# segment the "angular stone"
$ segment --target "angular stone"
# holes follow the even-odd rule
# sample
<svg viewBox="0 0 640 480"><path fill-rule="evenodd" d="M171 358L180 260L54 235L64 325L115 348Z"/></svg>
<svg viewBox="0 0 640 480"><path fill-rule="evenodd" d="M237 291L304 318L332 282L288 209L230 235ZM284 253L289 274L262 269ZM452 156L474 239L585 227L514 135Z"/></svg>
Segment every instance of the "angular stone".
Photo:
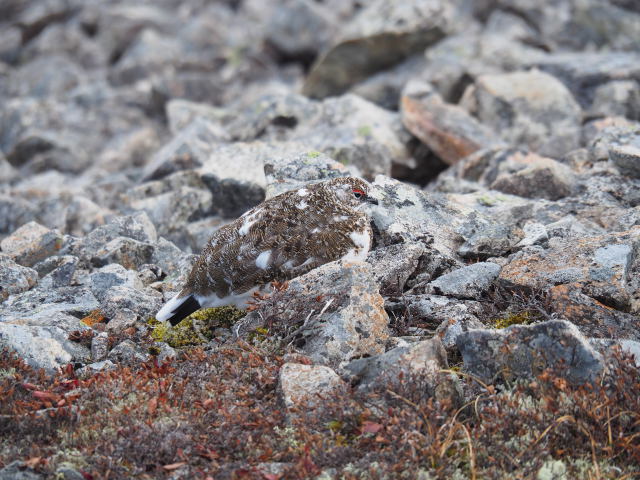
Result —
<svg viewBox="0 0 640 480"><path fill-rule="evenodd" d="M141 347L131 340L124 340L124 341L115 346L108 354L108 359L116 364L120 363L126 365L136 365L142 362L148 361L150 357L147 353L143 352Z"/></svg>
<svg viewBox="0 0 640 480"><path fill-rule="evenodd" d="M283 155L279 156L274 155L264 161L264 170L267 183L266 194L267 199L293 189L299 188L309 183L353 175L346 167L323 153L315 151L310 151L288 156Z"/></svg>
<svg viewBox="0 0 640 480"><path fill-rule="evenodd" d="M78 378L83 379L89 378L96 373L103 371L107 371L116 368L116 365L110 360L103 360L103 361L91 363L75 371L75 373Z"/></svg>
<svg viewBox="0 0 640 480"><path fill-rule="evenodd" d="M93 337L91 341L91 357L94 362L99 362L105 360L109 351L109 341L108 336L106 332L101 332Z"/></svg>
<svg viewBox="0 0 640 480"><path fill-rule="evenodd" d="M406 85L401 98L401 111L403 123L407 129L425 144L445 162L450 165L455 164L461 159L480 149L496 147L504 143L494 135L490 129L481 124L462 108L458 106L445 103L429 84L412 80Z"/></svg>
<svg viewBox="0 0 640 480"><path fill-rule="evenodd" d="M511 381L522 378L533 378L548 369L565 378L573 384L579 384L595 380L604 367L602 356L592 348L586 339L572 323L565 321L554 320L525 326L515 325L502 330L472 330L458 336L457 345L463 357L465 370L486 382L495 382L496 380Z"/></svg>
<svg viewBox="0 0 640 480"><path fill-rule="evenodd" d="M484 262L480 262L466 266L443 275L434 280L430 284L436 294L454 297L464 299L481 299L486 292L500 273L501 267L494 263Z"/></svg>
<svg viewBox="0 0 640 480"><path fill-rule="evenodd" d="M626 339L640 341L640 325L638 316L622 312L607 306L580 292L580 285L557 285L549 290L549 299L548 303L552 312L560 318L566 319L578 327L585 336L599 338Z"/></svg>
<svg viewBox="0 0 640 480"><path fill-rule="evenodd" d="M11 295L20 293L28 290L34 286L38 280L38 275L36 271L30 268L19 265L12 260L9 256L0 253L0 303L5 300Z"/></svg>
<svg viewBox="0 0 640 480"><path fill-rule="evenodd" d="M593 101L587 113L590 117L615 116L626 117L635 120L640 120L640 86L637 81L627 80L612 81L595 88L593 95Z"/></svg>
<svg viewBox="0 0 640 480"><path fill-rule="evenodd" d="M494 220L487 216L482 215L477 212L473 212L468 215L463 224L458 227L457 232L465 242L456 250L461 257L472 260L485 260L491 257L499 257L508 253L519 240L512 226Z"/></svg>
<svg viewBox="0 0 640 480"><path fill-rule="evenodd" d="M128 310L136 314L143 319L148 319L154 316L157 311L162 305L163 301L160 293L150 288L139 290L123 285L117 285L108 289L104 294L102 302L102 310L107 318L112 318L116 317L118 311L124 310Z"/></svg>
<svg viewBox="0 0 640 480"><path fill-rule="evenodd" d="M558 158L579 146L581 119L581 109L571 94L563 84L551 75L538 71L530 71L491 75L484 75L478 78L475 85L474 95L478 117L482 123L499 132L503 140L519 146L524 146L539 154Z"/></svg>
<svg viewBox="0 0 640 480"><path fill-rule="evenodd" d="M403 346L399 346L385 353L371 357L354 360L344 367L345 377L361 391L372 391L396 387L403 382L415 382L425 388L425 395L431 396L441 402L448 402L452 405L458 405L462 399L462 390L455 375L445 373L440 371L448 368L446 354L441 342L437 337Z"/></svg>
<svg viewBox="0 0 640 480"><path fill-rule="evenodd" d="M89 276L89 283L92 293L99 299L103 298L107 290L116 285L121 285L135 289L142 289L143 286L135 271L129 270L119 264L109 264L93 272Z"/></svg>
<svg viewBox="0 0 640 480"><path fill-rule="evenodd" d="M97 250L91 258L91 263L95 266L101 266L115 263L119 264L128 269L134 269L141 265L150 263L154 249L153 245L125 237L119 237L112 240L107 243L101 248Z"/></svg>
<svg viewBox="0 0 640 480"><path fill-rule="evenodd" d="M379 285L381 295L401 295L408 279L415 271L418 266L421 257L425 252L425 247L423 243L419 242L407 242L392 245L371 251L366 260L371 266L371 269L377 284Z"/></svg>
<svg viewBox="0 0 640 480"><path fill-rule="evenodd" d="M636 134L630 139L628 143L613 145L609 151L609 157L612 163L617 167L621 174L640 179L640 134Z"/></svg>
<svg viewBox="0 0 640 480"><path fill-rule="evenodd" d="M36 205L24 199L13 196L0 193L0 234L7 234L15 231L20 226L34 220L37 216L37 209Z"/></svg>
<svg viewBox="0 0 640 480"><path fill-rule="evenodd" d="M640 227L637 226L628 231L592 237L563 239L555 237L549 240L549 248L530 247L515 254L500 273L499 279L506 284L539 289L546 289L555 285L574 283L580 286L583 293L609 306L628 311L631 307L631 296L634 292L630 273L632 266L637 260L640 249Z"/></svg>
<svg viewBox="0 0 640 480"><path fill-rule="evenodd" d="M188 150L193 149L194 153L201 152L206 152L205 145L200 144L196 140L204 134L206 140L218 142L231 141L231 135L225 131L222 123L227 120L228 115L227 111L205 103L200 103L182 99L170 99L167 103L165 108L170 130L174 136L172 140L166 147L168 152L182 150L177 139L181 137L184 147ZM167 148L169 144L174 146L171 149Z"/></svg>
<svg viewBox="0 0 640 480"><path fill-rule="evenodd" d="M383 301L368 264L363 262L346 262L338 261L323 265L300 277L291 280L287 290L273 295L275 300L258 309L260 318L295 326L305 324L292 341L296 347L311 358L316 363L336 368L352 359L365 355L384 353L384 346L389 336L388 323L389 319L384 309ZM286 304L286 308L278 308L280 296Z"/></svg>
<svg viewBox="0 0 640 480"><path fill-rule="evenodd" d="M331 368L321 365L308 365L293 363L286 363L280 368L279 379L279 387L285 406L289 409L298 409L303 412L323 406L324 402L347 392L347 385Z"/></svg>
<svg viewBox="0 0 640 480"><path fill-rule="evenodd" d="M0 480L43 480L44 476L34 471L23 462L17 459L16 461L12 462L0 470Z"/></svg>
<svg viewBox="0 0 640 480"><path fill-rule="evenodd" d="M131 310L122 308L116 311L115 315L108 321L107 326L107 331L115 333L120 333L127 329L127 328L134 327L139 320L139 316Z"/></svg>
<svg viewBox="0 0 640 480"><path fill-rule="evenodd" d="M0 246L3 252L10 256L17 263L30 267L34 265L38 262L56 253L62 246L62 235L57 231L49 229L35 222L29 222L21 227L12 234L1 241Z"/></svg>
<svg viewBox="0 0 640 480"><path fill-rule="evenodd" d="M90 359L90 353L87 348L68 340L68 332L56 327L47 327L20 325L0 323L0 344L5 348L15 350L20 358L33 367L45 369L49 373L53 373L59 368L71 362L77 361L85 363Z"/></svg>
<svg viewBox="0 0 640 480"><path fill-rule="evenodd" d="M316 98L321 98L342 93L350 86L376 72L392 66L414 53L421 51L444 36L453 12L447 3L434 0L414 0L410 2L394 2L376 1L369 4L346 26L335 45L317 60L306 80L302 90L305 95Z"/></svg>
<svg viewBox="0 0 640 480"><path fill-rule="evenodd" d="M535 245L543 245L547 242L549 237L546 227L542 224L535 222L527 222L523 228L524 234L524 238L515 246L519 247L523 247Z"/></svg>

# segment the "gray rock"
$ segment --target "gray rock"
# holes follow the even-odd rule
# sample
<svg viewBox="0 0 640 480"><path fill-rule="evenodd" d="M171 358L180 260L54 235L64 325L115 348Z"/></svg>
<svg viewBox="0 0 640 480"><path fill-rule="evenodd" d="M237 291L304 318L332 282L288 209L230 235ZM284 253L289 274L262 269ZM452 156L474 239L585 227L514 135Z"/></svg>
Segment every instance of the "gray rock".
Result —
<svg viewBox="0 0 640 480"><path fill-rule="evenodd" d="M508 194L517 195L528 198L545 198L551 200L556 200L571 195L577 187L577 180L570 168L563 164L550 158L523 151L510 149L481 150L460 162L452 173L454 177L479 182L488 188Z"/></svg>
<svg viewBox="0 0 640 480"><path fill-rule="evenodd" d="M31 469L26 467L26 465L21 461L18 460L11 463L2 469L0 471L0 480L40 480L44 479L44 476L35 472Z"/></svg>
<svg viewBox="0 0 640 480"><path fill-rule="evenodd" d="M405 241L420 241L427 244L437 252L446 258L452 265L457 263L456 251L460 241L460 235L456 230L462 223L462 213L458 211L442 196L426 193L413 187L383 176L378 176L373 184L372 196L379 200L380 205L372 210L372 220L379 233L379 245L389 245Z"/></svg>
<svg viewBox="0 0 640 480"><path fill-rule="evenodd" d="M93 337L91 341L91 357L94 362L99 362L105 360L109 352L109 340L108 336L106 332L101 332Z"/></svg>
<svg viewBox="0 0 640 480"><path fill-rule="evenodd" d="M486 292L500 273L501 267L495 263L481 262L463 267L441 276L429 284L437 294L465 299L481 299Z"/></svg>
<svg viewBox="0 0 640 480"><path fill-rule="evenodd" d="M623 145L614 145L609 151L609 155L610 159L623 175L627 175L634 178L640 178L640 134L636 134L630 141L630 142Z"/></svg>
<svg viewBox="0 0 640 480"><path fill-rule="evenodd" d="M79 319L87 316L99 309L100 305L89 289L82 287L65 287L51 288L46 286L42 288L38 287L10 297L0 307L0 316L4 321L19 324L42 326L58 326L68 331L80 329L84 326Z"/></svg>
<svg viewBox="0 0 640 480"><path fill-rule="evenodd" d="M462 390L455 375L445 373L440 371L448 368L446 353L438 337L403 346L399 346L385 353L371 357L354 360L344 367L345 377L361 391L372 391L396 387L403 382L416 382L425 388L425 395L431 396L441 402L446 401L453 405L458 405L462 399Z"/></svg>
<svg viewBox="0 0 640 480"><path fill-rule="evenodd" d="M267 183L266 194L267 199L293 189L299 188L307 184L335 178L353 175L345 166L322 153L315 151L310 151L287 156L279 156L275 155L264 161L264 170Z"/></svg>
<svg viewBox="0 0 640 480"><path fill-rule="evenodd" d="M635 365L640 368L640 342L632 340L615 340L596 338L590 338L589 341L592 347L596 350L609 362L612 360L612 354L618 350L624 354L633 356Z"/></svg>
<svg viewBox="0 0 640 480"><path fill-rule="evenodd" d="M404 290L405 285L409 277L413 275L417 268L421 257L425 252L425 247L423 243L419 242L408 242L389 246L374 250L369 254L366 260L371 266L371 270L376 282L379 286L381 295L401 295Z"/></svg>
<svg viewBox="0 0 640 480"><path fill-rule="evenodd" d="M13 232L20 226L35 219L37 215L37 207L32 203L24 199L11 196L0 193L0 233L6 234Z"/></svg>
<svg viewBox="0 0 640 480"><path fill-rule="evenodd" d="M43 368L49 373L54 373L58 368L75 361L86 363L90 357L90 353L87 348L68 340L68 333L60 328L52 326L47 327L19 325L7 323L0 323L0 343L3 347L13 350L28 364L36 368Z"/></svg>
<svg viewBox="0 0 640 480"><path fill-rule="evenodd" d="M449 25L453 11L445 2L426 0L418 0L406 3L390 3L379 1L368 4L350 23L346 25L337 42L317 60L306 80L303 89L303 94L317 98L321 98L342 93L350 86L365 78L371 74L394 65L411 55L423 50L443 37Z"/></svg>
<svg viewBox="0 0 640 480"><path fill-rule="evenodd" d="M135 365L149 360L150 356L142 350L142 348L130 340L124 340L124 341L115 346L108 354L108 360L109 360L117 364L119 363L127 365Z"/></svg>
<svg viewBox="0 0 640 480"><path fill-rule="evenodd" d="M167 272L167 278L164 279L164 286L170 290L179 290L191 269L196 256L182 251L173 243L161 237L155 247L152 258L152 263L160 267L162 271Z"/></svg>
<svg viewBox="0 0 640 480"><path fill-rule="evenodd" d="M492 75L483 75L477 79L473 93L478 118L483 123L498 132L505 141L520 146L526 147L541 155L559 157L579 146L581 119L581 109L569 91L560 81L548 74L538 71L531 71Z"/></svg>
<svg viewBox="0 0 640 480"><path fill-rule="evenodd" d="M640 120L640 85L637 81L627 80L621 80L619 81L612 81L596 88L593 93L593 100L587 113L591 117L621 116L636 120Z"/></svg>
<svg viewBox="0 0 640 480"><path fill-rule="evenodd" d="M102 299L108 289L117 285L121 285L136 289L142 289L143 286L135 272L127 269L121 265L117 264L109 264L90 274L88 282L92 292L98 299Z"/></svg>
<svg viewBox="0 0 640 480"><path fill-rule="evenodd" d="M38 275L36 271L30 268L21 266L16 263L8 256L4 254L0 254L0 302L6 300L10 295L20 293L28 290L35 285L38 279Z"/></svg>
<svg viewBox="0 0 640 480"><path fill-rule="evenodd" d="M62 480L84 480L85 477L76 469L69 466L64 466L64 465L56 469L56 476Z"/></svg>
<svg viewBox="0 0 640 480"><path fill-rule="evenodd" d="M79 369L75 371L76 376L81 379L89 378L93 375L99 372L106 371L116 368L116 365L110 360L104 360L102 361L88 364Z"/></svg>
<svg viewBox="0 0 640 480"><path fill-rule="evenodd" d="M131 238L123 237L119 237L111 240L96 251L94 253L90 259L93 266L102 266L114 263L120 264L126 268L134 269L141 265L150 263L153 254L154 246L150 244L138 241Z"/></svg>
<svg viewBox="0 0 640 480"><path fill-rule="evenodd" d="M206 163L216 144L229 140L229 135L223 131L220 126L201 117L196 117L193 121L181 129L171 140L152 156L144 169L143 178L147 180L153 180L161 178L181 170L198 168ZM180 121L175 118L181 114L175 112L180 105L171 105L174 125Z"/></svg>
<svg viewBox="0 0 640 480"><path fill-rule="evenodd" d="M213 233L226 224L230 222L217 216L206 218L205 219L189 223L186 227L185 234L187 238L189 246L192 252L201 252L207 244Z"/></svg>
<svg viewBox="0 0 640 480"><path fill-rule="evenodd" d="M102 302L102 310L107 318L114 318L117 314L117 312L126 309L136 314L143 319L147 319L153 317L157 311L162 305L163 301L160 293L150 288L139 290L123 285L117 285L108 289L104 294Z"/></svg>
<svg viewBox="0 0 640 480"><path fill-rule="evenodd" d="M62 247L62 235L57 231L49 229L35 222L29 222L18 229L0 242L0 248L15 261L20 264L26 266L31 267L41 260L54 254Z"/></svg>
<svg viewBox="0 0 640 480"><path fill-rule="evenodd" d="M157 342L153 345L159 349L159 351L156 356L157 363L162 363L166 361L170 361L178 356L177 351L166 343L162 342Z"/></svg>
<svg viewBox="0 0 640 480"><path fill-rule="evenodd" d="M80 260L76 257L71 255L54 255L34 265L34 268L38 273L41 278L40 285L44 287L56 288L64 286L69 286L73 280Z"/></svg>
<svg viewBox="0 0 640 480"><path fill-rule="evenodd" d="M595 380L604 367L602 356L591 347L586 339L572 323L565 321L554 320L527 326L514 325L503 330L473 330L458 336L457 345L463 357L465 370L486 382L493 382L497 380L511 381L521 378L533 378L549 368L572 383L578 384Z"/></svg>
<svg viewBox="0 0 640 480"><path fill-rule="evenodd" d="M363 262L344 262L338 261L323 265L300 277L291 280L287 290L274 295L274 300L257 309L261 319L272 319L279 323L296 328L303 324L296 335L292 335L292 341L296 347L311 358L316 363L336 368L352 359L365 355L374 355L384 352L384 346L389 336L388 317L384 309L383 301L368 264Z"/></svg>
<svg viewBox="0 0 640 480"><path fill-rule="evenodd" d="M323 406L324 401L347 392L347 385L331 368L321 365L308 365L293 363L286 363L280 368L279 379L279 388L284 403L287 409L297 409L302 413Z"/></svg>
<svg viewBox="0 0 640 480"><path fill-rule="evenodd" d="M85 262L89 262L96 256L99 251L108 256L108 252L104 247L110 242L120 237L124 237L138 241L132 245L139 245L154 244L158 239L157 233L153 224L145 212L138 212L132 215L113 218L108 224L97 228L73 245L69 247L69 251L80 258ZM114 246L122 245L121 241L115 243ZM103 264L113 262L108 262L106 257Z"/></svg>
<svg viewBox="0 0 640 480"><path fill-rule="evenodd" d="M192 156L198 161L198 153L203 154L207 152L205 145L199 143L197 139L216 142L222 142L231 141L231 134L224 129L223 122L229 122L229 114L226 110L214 107L208 104L195 102L183 99L170 99L166 104L165 108L170 130L174 137L163 149L166 153L174 151L174 155L183 149L193 152Z"/></svg>
<svg viewBox="0 0 640 480"><path fill-rule="evenodd" d="M515 232L513 227L492 220L476 212L472 212L457 229L464 242L458 249L457 252L463 258L474 260L478 259L485 260L491 257L498 257L507 254L519 240Z"/></svg>
<svg viewBox="0 0 640 480"><path fill-rule="evenodd" d="M579 239L565 238L550 238L548 249L530 247L515 254L500 273L499 280L506 284L539 289L543 289L559 284L579 282L582 292L599 301L624 311L631 308L634 289L631 273L634 264L637 260L640 243L640 227L636 226L629 231Z"/></svg>
<svg viewBox="0 0 640 480"><path fill-rule="evenodd" d="M523 247L535 245L545 244L548 240L549 236L547 230L545 226L539 223L535 222L527 222L523 228L524 233L524 237L515 247Z"/></svg>
<svg viewBox="0 0 640 480"><path fill-rule="evenodd" d="M9 90L11 95L38 97L62 96L86 80L84 73L80 67L67 55L55 54L36 58L18 67L9 78Z"/></svg>
<svg viewBox="0 0 640 480"><path fill-rule="evenodd" d="M290 0L283 3L273 10L266 24L266 39L284 59L305 59L316 55L327 46L334 33L336 24L339 24L336 12L325 5L308 0Z"/></svg>
<svg viewBox="0 0 640 480"><path fill-rule="evenodd" d="M402 121L406 128L424 143L443 160L448 164L455 164L461 159L480 149L500 146L503 142L498 139L490 129L481 124L462 108L458 106L445 103L429 84L412 80L405 87L402 93L401 104Z"/></svg>
<svg viewBox="0 0 640 480"><path fill-rule="evenodd" d="M116 311L114 316L111 318L107 324L107 331L114 333L120 333L128 328L136 326L139 319L138 315L132 311L128 309L121 309Z"/></svg>
<svg viewBox="0 0 640 480"><path fill-rule="evenodd" d="M436 335L441 341L445 349L449 352L457 352L457 345L458 337L464 333L472 330L485 328L485 325L476 317L468 313L458 311L452 316L441 323L436 330Z"/></svg>

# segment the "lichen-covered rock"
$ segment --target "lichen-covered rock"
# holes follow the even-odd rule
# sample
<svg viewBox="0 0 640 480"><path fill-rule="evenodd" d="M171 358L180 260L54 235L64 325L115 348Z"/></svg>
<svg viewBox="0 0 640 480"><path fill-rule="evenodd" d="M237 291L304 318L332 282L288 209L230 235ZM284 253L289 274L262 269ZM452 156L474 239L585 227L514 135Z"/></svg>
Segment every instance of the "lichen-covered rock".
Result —
<svg viewBox="0 0 640 480"><path fill-rule="evenodd" d="M373 391L383 388L391 388L403 382L415 382L426 388L425 395L431 396L441 402L445 401L454 406L459 404L462 399L462 391L456 376L440 371L448 368L446 354L440 339L433 338L402 346L399 346L385 353L371 357L354 360L344 367L345 377L361 391Z"/></svg>
<svg viewBox="0 0 640 480"><path fill-rule="evenodd" d="M369 254L366 260L371 266L371 270L377 283L379 286L381 295L400 295L404 290L405 285L409 277L413 275L425 250L424 244L420 242L407 242L388 246L374 250Z"/></svg>
<svg viewBox="0 0 640 480"><path fill-rule="evenodd" d="M30 289L35 285L38 279L38 273L33 269L19 265L13 261L10 257L4 254L0 254L0 302L6 300L10 295L20 293Z"/></svg>
<svg viewBox="0 0 640 480"><path fill-rule="evenodd" d="M290 190L302 187L305 184L353 175L345 166L320 152L314 150L289 156L273 156L264 161L264 169L267 182L266 198L270 198Z"/></svg>
<svg viewBox="0 0 640 480"><path fill-rule="evenodd" d="M317 60L305 82L302 93L312 97L321 98L342 93L349 87L371 74L395 64L412 54L420 51L444 36L453 12L447 3L435 0L415 0L410 2L392 3L377 1L368 5L346 26L335 45Z"/></svg>
<svg viewBox="0 0 640 480"><path fill-rule="evenodd" d="M460 335L457 340L457 345L463 357L465 370L486 382L493 382L497 380L511 381L521 378L533 378L549 369L565 378L572 383L579 384L595 380L604 367L602 356L591 347L586 339L572 323L565 321L553 320L537 324L525 326L515 325L502 330L472 330Z"/></svg>
<svg viewBox="0 0 640 480"><path fill-rule="evenodd" d="M481 124L461 107L445 103L429 84L415 81L411 81L406 85L401 97L401 110L403 123L407 129L423 142L443 160L450 165L454 164L463 158L481 149L498 147L502 142L492 132L489 128Z"/></svg>
<svg viewBox="0 0 640 480"><path fill-rule="evenodd" d="M71 255L54 255L34 265L34 268L42 278L39 283L42 288L56 288L70 285L74 279L75 274L79 263L79 259Z"/></svg>
<svg viewBox="0 0 640 480"><path fill-rule="evenodd" d="M0 242L0 247L4 253L10 256L15 262L25 266L30 267L34 265L38 262L52 255L62 247L62 235L57 231L49 229L35 222L29 222L18 229Z"/></svg>
<svg viewBox="0 0 640 480"><path fill-rule="evenodd" d="M637 226L628 231L592 237L560 239L556 238L549 239L549 248L529 247L515 254L507 265L501 270L499 279L506 284L532 288L544 289L559 284L577 284L583 293L605 304L624 311L631 309L634 290L632 283L631 269L637 259L640 248L640 227Z"/></svg>
<svg viewBox="0 0 640 480"><path fill-rule="evenodd" d="M293 363L286 363L280 368L279 379L279 387L285 406L289 409L297 409L302 413L322 406L324 402L336 396L347 392L347 385L331 368L321 365L308 365Z"/></svg>
<svg viewBox="0 0 640 480"><path fill-rule="evenodd" d="M0 480L43 480L44 476L29 468L23 461L17 460L0 469Z"/></svg>
<svg viewBox="0 0 640 480"><path fill-rule="evenodd" d="M127 339L115 346L108 354L108 360L109 360L115 363L120 363L126 365L135 365L149 360L150 355L146 352L138 345L131 340Z"/></svg>
<svg viewBox="0 0 640 480"><path fill-rule="evenodd" d="M113 239L96 250L90 260L93 265L98 267L114 263L123 265L125 268L134 269L144 264L148 264L151 260L154 248L153 245L125 237L119 237Z"/></svg>
<svg viewBox="0 0 640 480"><path fill-rule="evenodd" d="M501 267L495 263L483 262L479 262L452 271L439 277L430 284L436 294L454 297L464 299L480 299L488 290L491 285L500 273Z"/></svg>
<svg viewBox="0 0 640 480"><path fill-rule="evenodd" d="M115 317L118 311L125 309L133 312L143 318L148 318L153 316L162 305L162 295L155 290L148 288L141 290L122 284L113 286L104 292L101 303L105 315L109 318Z"/></svg>
<svg viewBox="0 0 640 480"><path fill-rule="evenodd" d="M257 310L261 318L289 325L293 328L302 327L292 340L296 347L311 358L316 363L336 368L352 359L365 355L374 355L384 352L386 342L389 337L388 318L380 295L369 265L363 262L348 262L338 261L323 265L300 277L291 280L286 291L276 293L276 297Z"/></svg>
<svg viewBox="0 0 640 480"><path fill-rule="evenodd" d="M90 359L90 351L81 345L68 340L69 332L54 326L43 327L39 326L18 325L9 323L0 323L0 344L4 348L15 350L20 358L35 368L42 368L51 374L59 368L73 361L85 363Z"/></svg>
<svg viewBox="0 0 640 480"><path fill-rule="evenodd" d="M627 339L640 341L640 327L638 316L613 309L580 292L580 285L573 285L569 284L552 287L549 291L549 304L551 311L561 318L567 319L579 328L585 336L596 338L604 338Z"/></svg>
<svg viewBox="0 0 640 480"><path fill-rule="evenodd" d="M579 146L581 119L581 109L569 91L560 81L548 74L536 70L527 72L517 72L482 76L477 79L473 93L474 107L481 122L498 132L502 139L517 146L524 146L539 154L558 158Z"/></svg>

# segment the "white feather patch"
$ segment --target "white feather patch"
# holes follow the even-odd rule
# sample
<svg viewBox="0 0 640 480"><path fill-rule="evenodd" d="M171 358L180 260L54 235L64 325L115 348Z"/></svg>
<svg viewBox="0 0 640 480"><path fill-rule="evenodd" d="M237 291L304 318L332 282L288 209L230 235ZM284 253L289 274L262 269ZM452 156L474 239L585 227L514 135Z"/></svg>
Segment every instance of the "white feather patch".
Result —
<svg viewBox="0 0 640 480"><path fill-rule="evenodd" d="M297 209L304 209L309 206L308 205L308 204L305 200L302 201L295 205Z"/></svg>
<svg viewBox="0 0 640 480"><path fill-rule="evenodd" d="M158 312L156 315L156 319L160 322L165 322L172 316L174 311L183 303L189 298L189 295L179 298L178 299L179 293L171 298Z"/></svg>
<svg viewBox="0 0 640 480"><path fill-rule="evenodd" d="M195 295L196 300L199 302L202 308L212 308L229 305L234 305L239 308L245 308L247 301L253 296L251 295L261 287L257 286L245 292L238 294L232 294L221 298L214 294L212 294L205 296Z"/></svg>
<svg viewBox="0 0 640 480"><path fill-rule="evenodd" d="M268 251L264 251L259 254L255 261L256 266L261 269L266 270L268 266L271 254L271 250L266 250Z"/></svg>
<svg viewBox="0 0 640 480"><path fill-rule="evenodd" d="M254 212L247 215L243 222L242 227L238 230L238 234L242 236L246 235L253 224L254 224L259 220L260 214L262 210L260 208Z"/></svg>
<svg viewBox="0 0 640 480"><path fill-rule="evenodd" d="M304 196L302 197L309 195L309 191L305 188L302 188L298 190L297 193L299 196Z"/></svg>

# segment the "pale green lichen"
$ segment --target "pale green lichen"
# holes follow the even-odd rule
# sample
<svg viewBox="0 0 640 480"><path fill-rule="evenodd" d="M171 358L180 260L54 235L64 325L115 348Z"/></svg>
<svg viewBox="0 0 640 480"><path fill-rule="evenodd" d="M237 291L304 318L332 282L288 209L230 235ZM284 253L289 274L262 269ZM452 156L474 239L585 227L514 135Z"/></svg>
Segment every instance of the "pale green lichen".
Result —
<svg viewBox="0 0 640 480"><path fill-rule="evenodd" d="M315 151L309 151L311 152L307 152L307 157L314 158L318 158L320 155L321 157L321 152Z"/></svg>
<svg viewBox="0 0 640 480"><path fill-rule="evenodd" d="M357 130L358 135L362 136L363 137L368 137L372 136L372 130L371 126L367 125L362 125L364 126L360 126Z"/></svg>
<svg viewBox="0 0 640 480"><path fill-rule="evenodd" d="M212 339L216 328L229 328L236 322L245 315L245 312L232 306L223 306L225 307L209 308L200 310L183 319L180 323L173 327L163 323L159 322L154 318L149 319L147 323L153 328L151 335L153 339L160 342L164 342L175 348L198 345L205 343Z"/></svg>

